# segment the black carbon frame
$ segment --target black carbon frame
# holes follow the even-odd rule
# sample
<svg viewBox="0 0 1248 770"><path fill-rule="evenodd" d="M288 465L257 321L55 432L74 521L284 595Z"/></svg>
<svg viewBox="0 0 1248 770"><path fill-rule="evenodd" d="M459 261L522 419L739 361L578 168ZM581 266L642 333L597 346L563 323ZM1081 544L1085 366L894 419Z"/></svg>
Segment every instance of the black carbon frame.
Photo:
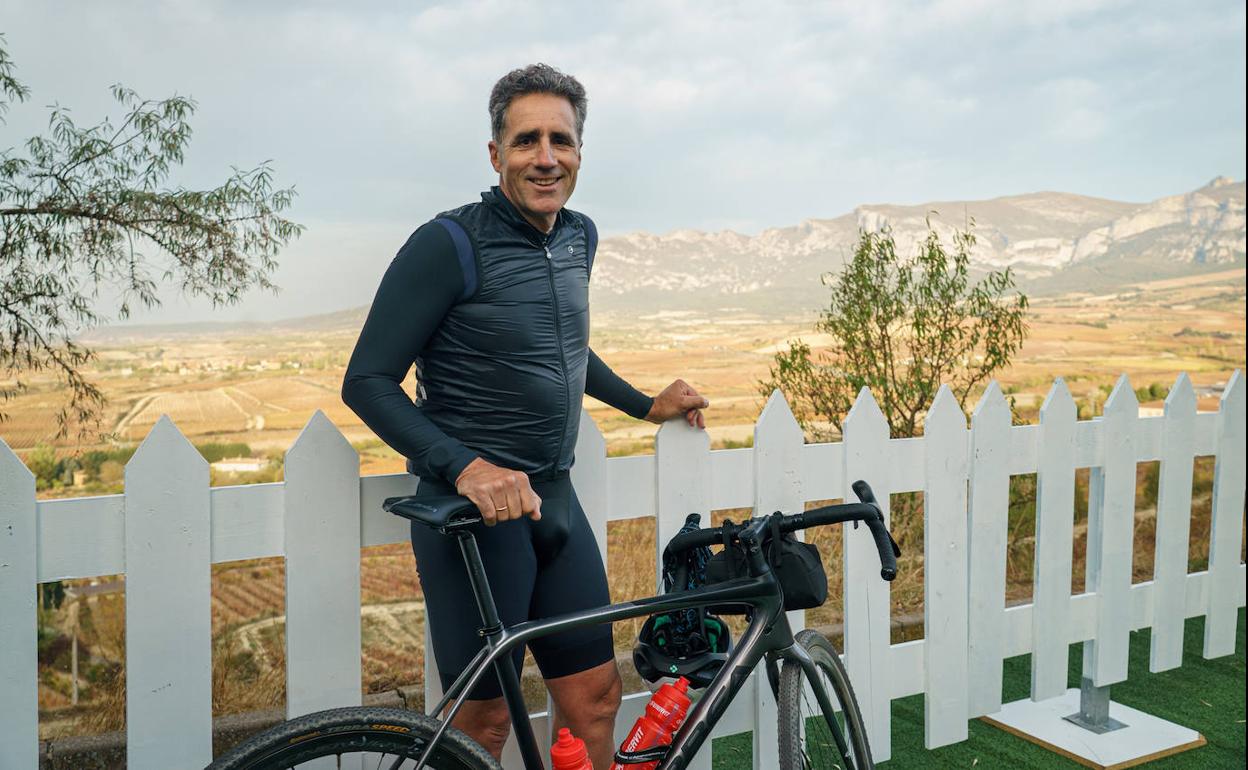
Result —
<svg viewBox="0 0 1248 770"><path fill-rule="evenodd" d="M752 607L752 620L731 654L676 733L666 758L656 770L685 770L759 662L766 656L794 660L806 670L814 666L804 650L795 644L778 583L765 559L756 551L750 569L758 574L692 590L659 595L539 620L528 621L506 628L496 625L485 633L485 646L449 688L430 714L442 722L418 760L415 770L422 770L469 694L486 674L494 669L505 692L520 692L519 678L508 653L534 639L568 630L648 615L710 605L737 604ZM542 770L543 764L529 718L523 707L519 714L508 704L526 770ZM807 676L821 706L831 702L818 677ZM464 551L469 568L470 574L482 568L475 547ZM486 596L477 596L479 606L492 603L488 585L482 586ZM458 532L457 537L472 537L465 532Z"/></svg>

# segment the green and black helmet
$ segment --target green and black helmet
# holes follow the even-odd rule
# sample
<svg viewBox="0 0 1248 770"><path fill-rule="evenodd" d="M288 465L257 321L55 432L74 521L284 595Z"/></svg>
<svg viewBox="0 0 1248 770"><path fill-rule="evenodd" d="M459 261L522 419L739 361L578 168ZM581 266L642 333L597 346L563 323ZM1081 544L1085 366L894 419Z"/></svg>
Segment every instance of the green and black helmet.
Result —
<svg viewBox="0 0 1248 770"><path fill-rule="evenodd" d="M633 663L642 678L652 683L664 678L686 677L691 687L704 688L709 684L727 659L732 648L731 632L727 624L718 616L702 613L701 629L679 634L670 614L652 616L644 623L633 651Z"/></svg>

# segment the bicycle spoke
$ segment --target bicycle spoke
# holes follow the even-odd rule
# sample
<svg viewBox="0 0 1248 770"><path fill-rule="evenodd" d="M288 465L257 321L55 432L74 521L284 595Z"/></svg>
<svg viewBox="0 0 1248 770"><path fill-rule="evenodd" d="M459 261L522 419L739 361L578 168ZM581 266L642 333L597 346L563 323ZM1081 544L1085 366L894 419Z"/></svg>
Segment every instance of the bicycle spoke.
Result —
<svg viewBox="0 0 1248 770"><path fill-rule="evenodd" d="M857 764L847 743L844 730L843 712L837 713L831 725L824 719L818 702L808 684L802 695L802 709L805 731L803 742L803 755L807 768L852 768ZM822 685L830 694L833 690L832 683L822 676Z"/></svg>
<svg viewBox="0 0 1248 770"><path fill-rule="evenodd" d="M395 761L387 767L387 770L398 770L410 757L406 757L400 754L401 755L396 755ZM381 763L388 754L383 754L379 760L378 769L380 770Z"/></svg>

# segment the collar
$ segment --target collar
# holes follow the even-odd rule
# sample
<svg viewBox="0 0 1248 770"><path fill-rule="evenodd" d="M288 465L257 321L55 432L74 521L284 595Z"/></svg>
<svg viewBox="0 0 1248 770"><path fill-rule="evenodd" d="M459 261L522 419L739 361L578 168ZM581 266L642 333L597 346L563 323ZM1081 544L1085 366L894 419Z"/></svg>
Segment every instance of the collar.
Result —
<svg viewBox="0 0 1248 770"><path fill-rule="evenodd" d="M499 186L495 185L488 190L481 193L481 200L492 207L506 223L541 240L551 238L564 222L564 209L560 209L556 216L556 221L549 234L541 231L525 218L503 192Z"/></svg>

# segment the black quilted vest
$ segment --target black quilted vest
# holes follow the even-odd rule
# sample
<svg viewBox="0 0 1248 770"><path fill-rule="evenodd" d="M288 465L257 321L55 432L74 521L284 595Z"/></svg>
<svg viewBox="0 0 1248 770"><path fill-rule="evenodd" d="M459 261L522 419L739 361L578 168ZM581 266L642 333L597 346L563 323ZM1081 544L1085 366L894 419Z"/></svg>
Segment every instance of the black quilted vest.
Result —
<svg viewBox="0 0 1248 770"><path fill-rule="evenodd" d="M482 194L482 201L445 212L437 218L456 222L466 232L470 254L459 237L467 293L448 313L417 359L418 403L433 423L492 463L544 479L566 473L573 462L586 374L589 333L588 284L596 233L587 217L567 209L561 210L551 234L544 234L527 222L496 186Z"/></svg>

